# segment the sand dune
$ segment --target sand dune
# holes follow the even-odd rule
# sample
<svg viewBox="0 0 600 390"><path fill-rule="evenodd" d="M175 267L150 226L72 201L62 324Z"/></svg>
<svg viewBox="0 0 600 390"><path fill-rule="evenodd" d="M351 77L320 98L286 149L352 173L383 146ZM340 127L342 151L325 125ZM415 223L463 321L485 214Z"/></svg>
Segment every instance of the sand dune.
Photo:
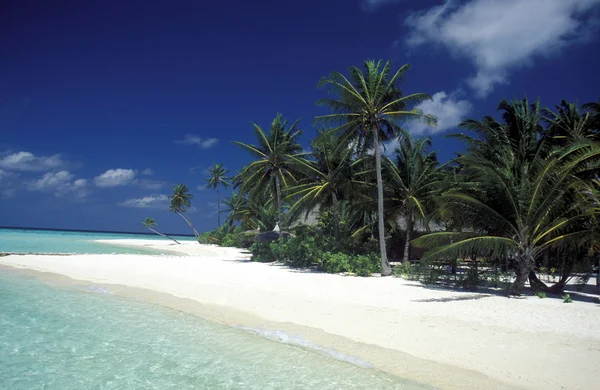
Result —
<svg viewBox="0 0 600 390"><path fill-rule="evenodd" d="M134 240L116 240L112 244L150 247L179 252L184 256L106 255L43 256L33 255L1 257L0 264L63 275L74 279L147 290L143 291L114 286L111 291L125 295L141 295L147 300L200 314L210 319L233 325L282 331L300 336L316 344L370 361L379 369L445 389L483 389L520 388L543 389L597 389L598 363L600 359L600 335L597 330L600 306L586 301L564 304L558 299L532 297L513 299L494 295L431 289L397 278L358 278L290 270L280 266L248 262L248 254L240 250L202 245L191 242L176 245L166 241ZM158 292L192 300L181 301Z"/></svg>

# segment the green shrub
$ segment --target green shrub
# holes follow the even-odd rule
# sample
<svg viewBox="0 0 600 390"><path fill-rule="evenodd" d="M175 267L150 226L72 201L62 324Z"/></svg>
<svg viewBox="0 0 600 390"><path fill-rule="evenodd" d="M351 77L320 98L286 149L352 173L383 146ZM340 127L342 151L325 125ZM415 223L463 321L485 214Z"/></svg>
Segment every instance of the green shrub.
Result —
<svg viewBox="0 0 600 390"><path fill-rule="evenodd" d="M394 276L401 277L408 279L412 276L415 270L411 262L408 261L406 262L401 263L401 265L395 266L393 270L394 274Z"/></svg>
<svg viewBox="0 0 600 390"><path fill-rule="evenodd" d="M302 268L310 266L316 263L321 256L322 252L320 248L317 245L314 237L308 236L297 236L286 239L280 239L275 241L270 244L272 252L276 260L280 261L292 267Z"/></svg>
<svg viewBox="0 0 600 390"><path fill-rule="evenodd" d="M320 266L321 270L328 273L336 273L347 272L356 274L358 276L369 276L373 273L380 271L380 266L379 259L373 255L355 255L338 252L323 252L320 257L321 261Z"/></svg>
<svg viewBox="0 0 600 390"><path fill-rule="evenodd" d="M543 292L539 291L534 294L539 297L541 299L546 298L547 296L545 292Z"/></svg>
<svg viewBox="0 0 600 390"><path fill-rule="evenodd" d="M358 276L369 276L373 273L381 271L379 257L372 255L354 255L350 257L350 262L351 268L350 272L354 273Z"/></svg>
<svg viewBox="0 0 600 390"><path fill-rule="evenodd" d="M252 261L261 262L272 262L276 261L276 259L269 243L261 242L256 242L249 248L252 253Z"/></svg>
<svg viewBox="0 0 600 390"><path fill-rule="evenodd" d="M333 252L322 252L320 259L321 263L320 266L321 270L327 273L331 273L350 272L351 267L350 260L350 256L347 254L339 252L331 253Z"/></svg>
<svg viewBox="0 0 600 390"><path fill-rule="evenodd" d="M571 303L573 302L572 299L569 294L565 294L561 297L563 298L563 303Z"/></svg>

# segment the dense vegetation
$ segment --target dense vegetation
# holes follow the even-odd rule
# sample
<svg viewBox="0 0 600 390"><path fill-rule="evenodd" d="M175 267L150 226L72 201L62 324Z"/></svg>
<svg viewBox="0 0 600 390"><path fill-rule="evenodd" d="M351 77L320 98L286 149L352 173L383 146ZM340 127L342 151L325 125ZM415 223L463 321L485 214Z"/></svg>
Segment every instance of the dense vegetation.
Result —
<svg viewBox="0 0 600 390"><path fill-rule="evenodd" d="M367 61L363 70L351 67L348 76L336 72L318 84L328 90L330 97L319 102L331 112L316 118L315 123L320 129L308 152L304 152L297 139L301 132L297 121L290 125L278 113L267 130L253 123L256 144L236 143L254 159L232 179L234 193L223 202L227 216L224 224L215 230L198 236L200 242L250 248L255 261L280 261L294 267L314 267L327 272L349 272L364 276L377 272L387 276L393 273L387 257L403 262L394 269L395 274L428 282L475 288L483 283L506 287L511 294L521 294L527 281L539 293L560 293L573 275L585 278L600 255L600 103L589 103L581 107L564 101L554 109L543 108L539 102L502 101L499 106L501 121L487 115L482 120L468 119L457 125L466 132L452 135L466 143L465 151L444 165L439 162L429 139L414 139L405 130L408 121L423 121L435 127L436 119L415 108L430 96L420 93L404 94L399 85L409 66L393 72L389 63ZM191 199L186 186L176 186L172 198L171 210L179 215L193 228L185 213ZM229 184L223 165L214 165L207 183L214 188ZM255 240L257 233L272 231L277 225L279 238L273 241ZM399 147L391 154L382 153L386 141L397 140ZM416 257L421 257L417 264L410 263Z"/></svg>

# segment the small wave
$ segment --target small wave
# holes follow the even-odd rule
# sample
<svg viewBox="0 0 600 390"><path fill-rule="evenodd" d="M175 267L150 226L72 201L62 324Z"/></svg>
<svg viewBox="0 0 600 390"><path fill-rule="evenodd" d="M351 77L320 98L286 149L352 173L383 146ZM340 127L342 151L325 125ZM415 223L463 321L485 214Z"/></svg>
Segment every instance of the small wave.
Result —
<svg viewBox="0 0 600 390"><path fill-rule="evenodd" d="M99 286L89 285L81 285L77 286L78 289L90 292L105 294L111 294L111 291L107 288Z"/></svg>
<svg viewBox="0 0 600 390"><path fill-rule="evenodd" d="M254 328L239 326L237 328L260 336L272 340L287 344L294 345L313 350L327 355L337 360L342 361L365 368L374 368L373 364L368 361L358 357L345 354L331 348L327 348L317 345L302 337L277 330L272 330L261 328Z"/></svg>

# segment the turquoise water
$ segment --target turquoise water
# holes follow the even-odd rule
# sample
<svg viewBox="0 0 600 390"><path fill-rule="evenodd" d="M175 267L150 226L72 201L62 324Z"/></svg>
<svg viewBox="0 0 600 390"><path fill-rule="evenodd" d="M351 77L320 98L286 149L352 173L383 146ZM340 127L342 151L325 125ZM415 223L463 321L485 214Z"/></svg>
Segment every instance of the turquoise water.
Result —
<svg viewBox="0 0 600 390"><path fill-rule="evenodd" d="M93 242L93 240L127 239L143 239L168 240L164 238L156 235L115 234L113 233L57 231L43 230L10 229L0 228L0 252L33 253L79 253L108 254L112 253L125 254L159 254L163 252L145 248L129 248ZM179 240L193 240L193 237L173 237Z"/></svg>
<svg viewBox="0 0 600 390"><path fill-rule="evenodd" d="M228 389L319 389L423 389L427 388L374 370L353 365L310 350L269 340L245 331L207 322L197 317L161 307L112 295L110 291L98 286L58 287L12 271L0 270L0 389L29 389Z"/></svg>

